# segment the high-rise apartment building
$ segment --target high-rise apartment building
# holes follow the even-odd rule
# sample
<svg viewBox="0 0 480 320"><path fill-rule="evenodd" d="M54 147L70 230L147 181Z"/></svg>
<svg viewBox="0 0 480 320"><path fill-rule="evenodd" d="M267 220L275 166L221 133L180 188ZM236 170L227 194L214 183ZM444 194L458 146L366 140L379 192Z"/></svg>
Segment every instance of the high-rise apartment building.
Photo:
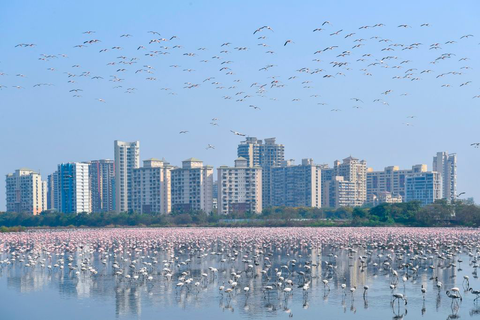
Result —
<svg viewBox="0 0 480 320"><path fill-rule="evenodd" d="M321 208L321 190L322 186L321 177L321 167L314 164L312 159L303 159L301 165L294 165L294 160L283 161L280 167L270 167L270 174L271 206L298 207L312 207Z"/></svg>
<svg viewBox="0 0 480 320"><path fill-rule="evenodd" d="M415 201L419 201L423 205L427 205L432 203L437 200L442 198L442 177L440 173L433 171L428 172L412 173L406 177L405 186L405 202Z"/></svg>
<svg viewBox="0 0 480 320"><path fill-rule="evenodd" d="M36 215L47 209L47 202L46 198L47 188L46 182L42 181L40 173L35 172L32 170L24 168L17 170L13 173L6 175L6 206L7 212L28 213Z"/></svg>
<svg viewBox="0 0 480 320"><path fill-rule="evenodd" d="M325 198L327 202L327 207L333 208L346 207L353 207L358 206L358 202L356 196L357 195L356 190L355 183L351 181L347 181L343 176L333 176L331 180L327 181L323 186L323 191L325 194Z"/></svg>
<svg viewBox="0 0 480 320"><path fill-rule="evenodd" d="M177 168L171 171L171 175L172 209L175 211L185 212L196 211L203 211L209 214L213 209L213 167L209 166L204 166L202 160L191 158L182 162L182 168Z"/></svg>
<svg viewBox="0 0 480 320"><path fill-rule="evenodd" d="M131 194L132 210L139 213L155 213L166 214L171 212L171 171L175 168L163 160L155 159L149 159L144 161L144 167L133 169L132 174L132 192Z"/></svg>
<svg viewBox="0 0 480 320"><path fill-rule="evenodd" d="M57 173L53 174L57 176L56 182L53 187L55 189L53 193L58 195L57 203L59 208L55 208L60 212L67 213L80 213L84 212L91 213L91 199L89 177L89 163L72 162L74 163L63 163L58 165Z"/></svg>
<svg viewBox="0 0 480 320"><path fill-rule="evenodd" d="M263 141L258 139L255 137L247 137L245 141L241 142L238 146L237 151L237 156L245 158L249 167L259 166L262 167L262 201L263 207L271 206L270 173L269 168L282 165L281 164L284 159L284 145L280 144L277 144L275 138L268 138Z"/></svg>
<svg viewBox="0 0 480 320"><path fill-rule="evenodd" d="M92 212L96 213L101 212L110 212L115 211L115 165L113 160L104 159L98 160L91 161L89 170L90 178L91 197L92 207Z"/></svg>
<svg viewBox="0 0 480 320"><path fill-rule="evenodd" d="M361 206L365 204L367 199L367 168L366 161L357 159L350 156L350 157L343 159L343 162L341 163L337 160L334 164L334 171L336 176L340 176L344 177L344 181L349 181L354 183L355 189L355 206Z"/></svg>
<svg viewBox="0 0 480 320"><path fill-rule="evenodd" d="M260 213L262 209L262 167L258 166L249 166L247 158L239 157L235 162L235 167L222 166L218 168L218 213L223 214L227 214L235 212L249 212Z"/></svg>
<svg viewBox="0 0 480 320"><path fill-rule="evenodd" d="M130 142L125 142L116 140L114 143L115 175L115 208L116 212L126 212L132 210L132 203L131 199L133 170L140 167L140 141Z"/></svg>
<svg viewBox="0 0 480 320"><path fill-rule="evenodd" d="M322 164L321 166L320 164L321 170L321 183L322 187L321 196L321 206L326 208L330 207L330 203L328 195L329 195L328 189L330 188L330 182L334 179L335 175L335 173L334 168L329 168L328 164Z"/></svg>
<svg viewBox="0 0 480 320"><path fill-rule="evenodd" d="M58 171L55 171L55 172L49 175L48 174L47 185L47 209L50 210L59 211L61 206L60 203L60 197L61 199L59 184L59 180Z"/></svg>
<svg viewBox="0 0 480 320"><path fill-rule="evenodd" d="M385 192L390 193L394 198L398 198L398 196L405 197L405 185L406 177L411 174L425 172L427 171L427 165L423 164L413 165L411 169L401 169L397 166L391 166L387 167L382 171L373 171L373 168L368 168L367 173L367 198L369 203L373 203L375 197L378 197Z"/></svg>
<svg viewBox="0 0 480 320"><path fill-rule="evenodd" d="M457 191L456 185L457 175L457 158L456 154L449 154L446 152L437 152L437 155L433 159L433 165L432 170L437 172L441 175L442 179L442 198L452 201L456 199Z"/></svg>

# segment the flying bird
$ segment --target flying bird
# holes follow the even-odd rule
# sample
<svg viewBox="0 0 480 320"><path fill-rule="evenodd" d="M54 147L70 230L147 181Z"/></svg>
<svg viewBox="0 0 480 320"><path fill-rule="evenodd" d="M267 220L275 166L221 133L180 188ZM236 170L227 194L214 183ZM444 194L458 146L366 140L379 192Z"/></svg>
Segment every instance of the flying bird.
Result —
<svg viewBox="0 0 480 320"><path fill-rule="evenodd" d="M240 133L236 131L230 130L234 135L241 136L247 136L244 134Z"/></svg>

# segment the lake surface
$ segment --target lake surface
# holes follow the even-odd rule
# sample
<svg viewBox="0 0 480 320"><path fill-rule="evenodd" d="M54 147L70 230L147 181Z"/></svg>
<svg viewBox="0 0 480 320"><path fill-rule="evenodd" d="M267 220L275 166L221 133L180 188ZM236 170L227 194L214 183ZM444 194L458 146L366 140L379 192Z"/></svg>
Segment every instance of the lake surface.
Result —
<svg viewBox="0 0 480 320"><path fill-rule="evenodd" d="M251 229L196 229L123 229L39 231L13 234L0 234L0 301L1 319L185 319L262 319L266 318L329 319L437 319L480 318L480 303L473 302L475 296L468 288L480 290L480 282L477 276L477 250L480 234L477 230L385 228L299 228ZM463 300L449 298L445 291L457 286ZM392 304L392 293L400 293L407 297L408 305L401 300ZM422 284L426 289L425 300L421 291ZM463 277L469 276L469 286ZM369 287L364 297L364 285ZM438 290L437 282L443 283Z"/></svg>

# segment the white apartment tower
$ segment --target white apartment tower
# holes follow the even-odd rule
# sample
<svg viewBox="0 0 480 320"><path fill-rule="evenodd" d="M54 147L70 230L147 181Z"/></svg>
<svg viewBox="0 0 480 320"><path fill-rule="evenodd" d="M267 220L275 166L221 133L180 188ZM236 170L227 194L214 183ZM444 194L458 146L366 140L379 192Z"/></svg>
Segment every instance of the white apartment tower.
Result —
<svg viewBox="0 0 480 320"><path fill-rule="evenodd" d="M345 180L343 176L333 176L330 180L326 181L323 185L323 193L324 191L327 207L333 208L346 207L353 207L358 206L358 202L356 196L356 190L355 183L347 180Z"/></svg>
<svg viewBox="0 0 480 320"><path fill-rule="evenodd" d="M456 190L457 170L457 158L456 154L448 154L448 152L437 152L437 154L433 159L433 165L432 170L437 172L441 175L442 181L442 198L446 199L451 202L456 199L457 189Z"/></svg>
<svg viewBox="0 0 480 320"><path fill-rule="evenodd" d="M130 142L126 142L115 140L114 145L115 171L115 208L116 212L126 212L132 210L131 196L132 190L132 182L133 170L140 167L140 141Z"/></svg>
<svg viewBox="0 0 480 320"><path fill-rule="evenodd" d="M299 207L312 207L321 208L321 189L322 185L321 176L321 166L315 165L312 159L303 159L301 165L294 165L294 160L283 161L281 167L274 167L270 168L270 179L271 201L272 206Z"/></svg>
<svg viewBox="0 0 480 320"><path fill-rule="evenodd" d="M204 166L201 160L195 158L191 158L182 162L182 168L177 168L171 171L171 175L172 209L175 211L185 212L196 211L203 211L209 214L213 209L213 167L209 166Z"/></svg>
<svg viewBox="0 0 480 320"><path fill-rule="evenodd" d="M91 212L91 198L89 178L89 163L72 162L74 163L63 163L58 165L57 172L53 175L56 176L56 184L54 184L54 193L59 197L56 201L58 204L58 211L64 213L74 213Z"/></svg>
<svg viewBox="0 0 480 320"><path fill-rule="evenodd" d="M424 172L416 173L411 174L406 177L405 188L405 202L415 201L419 201L423 205L427 205L433 203L437 200L442 198L442 177L440 173L433 171L428 172Z"/></svg>
<svg viewBox="0 0 480 320"><path fill-rule="evenodd" d="M237 212L249 212L260 213L262 209L262 168L259 166L248 166L248 160L242 157L235 159L235 167L222 166L218 168L218 213L223 214L227 214Z"/></svg>
<svg viewBox="0 0 480 320"><path fill-rule="evenodd" d="M344 181L349 181L353 183L355 187L355 206L360 206L364 205L367 199L367 165L365 160L361 160L354 158L350 156L350 157L343 159L343 163L340 163L340 161L335 161L334 166L335 175L344 177Z"/></svg>
<svg viewBox="0 0 480 320"><path fill-rule="evenodd" d="M144 161L144 167L133 169L132 174L132 191L131 195L132 211L139 213L155 213L166 214L171 212L171 171L175 168L163 160L155 159L149 159Z"/></svg>
<svg viewBox="0 0 480 320"><path fill-rule="evenodd" d="M6 206L7 212L28 213L36 215L47 209L47 204L46 197L47 187L46 182L41 180L41 175L29 169L23 168L6 175Z"/></svg>

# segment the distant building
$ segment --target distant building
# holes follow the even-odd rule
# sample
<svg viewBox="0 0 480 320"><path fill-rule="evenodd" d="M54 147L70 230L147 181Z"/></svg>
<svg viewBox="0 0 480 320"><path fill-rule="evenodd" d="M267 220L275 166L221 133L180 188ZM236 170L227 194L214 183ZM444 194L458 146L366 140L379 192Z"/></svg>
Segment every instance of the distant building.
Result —
<svg viewBox="0 0 480 320"><path fill-rule="evenodd" d="M90 162L90 168L89 168L91 192L92 204L92 212L96 213L101 212L110 212L115 211L115 165L113 160L103 159L105 160L95 160Z"/></svg>
<svg viewBox="0 0 480 320"><path fill-rule="evenodd" d="M404 169L400 170L398 166L391 166L387 167L382 171L373 171L373 168L368 168L367 173L367 197L369 204L375 199L381 199L380 195L386 192L390 193L393 198L405 197L405 185L406 177L411 174L425 172L427 171L427 165L423 164L412 166L412 169Z"/></svg>
<svg viewBox="0 0 480 320"><path fill-rule="evenodd" d="M175 211L187 212L192 211L203 211L209 214L213 209L213 167L209 166L204 166L202 160L191 158L182 162L182 168L177 168L172 170L171 175L172 209Z"/></svg>
<svg viewBox="0 0 480 320"><path fill-rule="evenodd" d="M49 210L58 211L60 208L60 191L58 177L58 171L56 171L52 174L48 175L47 182L47 209Z"/></svg>
<svg viewBox="0 0 480 320"><path fill-rule="evenodd" d="M131 194L132 210L138 213L155 213L166 214L171 212L171 172L175 167L171 166L167 161L156 159L149 159L144 161L144 167L132 169L132 192Z"/></svg>
<svg viewBox="0 0 480 320"><path fill-rule="evenodd" d="M63 163L58 165L57 172L53 175L57 175L56 185L54 183L54 194L58 195L57 204L58 202L58 211L65 213L80 213L84 212L89 213L91 212L91 199L89 179L89 163L71 162L73 163Z"/></svg>
<svg viewBox="0 0 480 320"><path fill-rule="evenodd" d="M354 183L355 193L355 197L354 206L361 206L365 204L367 199L367 172L366 161L357 159L350 156L350 157L343 159L342 163L339 161L335 161L334 166L334 171L336 176L342 176L344 179L344 181L348 181Z"/></svg>
<svg viewBox="0 0 480 320"><path fill-rule="evenodd" d="M217 212L218 206L218 181L215 181L213 185L213 203L212 208L213 206L213 211Z"/></svg>
<svg viewBox="0 0 480 320"><path fill-rule="evenodd" d="M270 167L270 173L271 206L298 207L312 207L321 208L321 190L322 186L321 179L321 166L314 165L312 159L303 159L301 165L294 165L294 160L285 161L278 167Z"/></svg>
<svg viewBox="0 0 480 320"><path fill-rule="evenodd" d="M140 167L140 141L130 142L125 142L116 140L114 143L115 161L115 208L116 212L126 212L132 210L132 203L131 199L133 170Z"/></svg>
<svg viewBox="0 0 480 320"><path fill-rule="evenodd" d="M328 190L330 187L330 182L334 179L335 175L335 173L334 168L328 168L330 167L326 164L322 164L321 167L321 199L321 207L328 208L330 207L329 191Z"/></svg>
<svg viewBox="0 0 480 320"><path fill-rule="evenodd" d="M262 209L262 168L259 166L248 166L248 160L240 156L235 162L235 167L222 166L218 168L218 213L223 214L227 214L235 212L248 212L261 213Z"/></svg>
<svg viewBox="0 0 480 320"><path fill-rule="evenodd" d="M7 212L28 213L36 215L47 209L47 198L46 200L47 187L46 182L42 181L40 173L35 172L32 170L24 168L17 170L13 173L6 175L6 208Z"/></svg>
<svg viewBox="0 0 480 320"><path fill-rule="evenodd" d="M372 204L374 206L376 206L383 203L401 203L403 202L403 198L400 194L394 195L392 193L385 191L381 192L379 192L375 194L372 194L368 200L368 202Z"/></svg>
<svg viewBox="0 0 480 320"><path fill-rule="evenodd" d="M440 173L433 171L425 172L415 173L411 174L406 177L405 188L405 202L415 201L419 201L423 205L427 205L433 203L437 200L442 198L442 178Z"/></svg>
<svg viewBox="0 0 480 320"><path fill-rule="evenodd" d="M252 167L259 166L263 168L262 173L262 203L264 208L272 205L271 202L270 179L270 172L269 168L282 165L281 164L284 159L284 151L285 147L281 144L277 144L275 138L268 138L263 141L258 139L255 137L247 137L245 141L241 142L238 146L237 151L237 156L245 158L247 162L247 167Z"/></svg>
<svg viewBox="0 0 480 320"><path fill-rule="evenodd" d="M331 180L326 182L323 186L323 191L325 194L325 198L327 202L327 207L333 208L346 207L353 207L357 206L356 192L355 183L351 181L346 181L343 176L333 176Z"/></svg>
<svg viewBox="0 0 480 320"><path fill-rule="evenodd" d="M441 174L442 180L442 198L446 199L450 202L456 199L457 191L456 180L457 182L457 158L456 154L449 154L446 152L437 152L437 154L433 159L433 165L432 170L437 172Z"/></svg>

